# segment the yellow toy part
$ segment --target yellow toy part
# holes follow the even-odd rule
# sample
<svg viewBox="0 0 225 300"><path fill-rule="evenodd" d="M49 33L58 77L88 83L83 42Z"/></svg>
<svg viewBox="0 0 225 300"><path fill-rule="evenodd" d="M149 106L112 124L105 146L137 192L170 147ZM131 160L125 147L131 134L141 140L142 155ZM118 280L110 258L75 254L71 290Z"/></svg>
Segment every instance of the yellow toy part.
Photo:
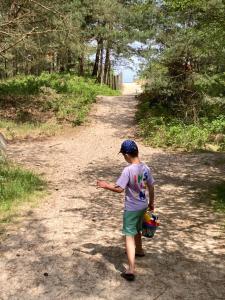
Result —
<svg viewBox="0 0 225 300"><path fill-rule="evenodd" d="M147 211L144 215L144 221L146 222L150 222L151 221L151 217Z"/></svg>

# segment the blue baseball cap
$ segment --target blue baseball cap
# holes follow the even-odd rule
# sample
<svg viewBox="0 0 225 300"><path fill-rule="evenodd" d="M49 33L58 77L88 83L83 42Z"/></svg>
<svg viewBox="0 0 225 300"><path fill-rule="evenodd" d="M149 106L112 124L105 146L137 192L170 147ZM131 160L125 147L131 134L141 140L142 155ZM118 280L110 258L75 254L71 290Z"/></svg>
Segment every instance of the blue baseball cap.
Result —
<svg viewBox="0 0 225 300"><path fill-rule="evenodd" d="M138 153L138 147L136 143L132 140L125 140L121 145L121 147L119 153L128 154Z"/></svg>

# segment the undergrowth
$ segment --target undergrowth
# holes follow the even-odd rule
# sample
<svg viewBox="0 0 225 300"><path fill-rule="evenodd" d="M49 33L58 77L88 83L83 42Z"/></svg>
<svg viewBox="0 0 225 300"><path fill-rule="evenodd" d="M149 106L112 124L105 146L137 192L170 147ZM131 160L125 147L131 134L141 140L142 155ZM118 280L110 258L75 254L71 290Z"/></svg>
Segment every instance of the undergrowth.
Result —
<svg viewBox="0 0 225 300"><path fill-rule="evenodd" d="M186 150L186 151L201 150L212 150L221 151L225 150L225 116L223 115L204 117L199 117L197 121L187 121L172 114L171 114L169 110L159 105L155 105L154 107L149 107L149 102L140 102L138 107L137 118L139 126L139 133L150 146L157 147Z"/></svg>
<svg viewBox="0 0 225 300"><path fill-rule="evenodd" d="M52 135L59 131L65 123L74 126L79 125L83 123L90 109L91 104L96 101L96 95L119 95L121 92L110 89L107 85L99 85L93 79L80 77L69 74L60 74L56 73L50 74L44 73L39 76L20 76L0 82L0 130L5 134L8 139L13 139L17 137Z"/></svg>
<svg viewBox="0 0 225 300"><path fill-rule="evenodd" d="M8 217L10 216L11 212L15 210L18 205L24 202L31 200L34 195L38 194L43 192L45 188L45 182L36 175L30 171L24 170L18 167L5 162L0 162L0 222L7 221Z"/></svg>

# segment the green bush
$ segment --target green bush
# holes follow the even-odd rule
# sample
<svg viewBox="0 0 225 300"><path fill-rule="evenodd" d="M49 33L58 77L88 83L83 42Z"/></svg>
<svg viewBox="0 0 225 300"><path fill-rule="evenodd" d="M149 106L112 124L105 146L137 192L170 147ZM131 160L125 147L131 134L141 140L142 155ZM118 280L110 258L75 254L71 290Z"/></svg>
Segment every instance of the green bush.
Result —
<svg viewBox="0 0 225 300"><path fill-rule="evenodd" d="M3 213L10 211L15 205L19 203L27 200L30 196L36 192L41 191L45 188L45 184L43 180L42 180L36 175L29 171L23 170L20 168L10 165L7 163L0 163L0 218Z"/></svg>
<svg viewBox="0 0 225 300"><path fill-rule="evenodd" d="M144 94L142 97L147 99L150 106L157 106L161 105L168 110L170 114L173 114L183 119L188 122L192 122L202 117L214 118L221 114L225 115L225 73L219 73L210 75L197 73L192 71L190 72L183 70L184 67L182 61L182 57L175 57L167 62L159 62L153 61L149 67L143 72L142 76L147 79L144 89Z"/></svg>
<svg viewBox="0 0 225 300"><path fill-rule="evenodd" d="M183 119L178 118L171 114L164 108L161 106L156 106L153 108L149 108L147 102L139 103L139 107L137 115L137 119L139 126L139 133L146 141L149 145L157 147L165 147L174 149L179 148L189 151L194 150L208 149L213 144L217 150L225 150L225 116L221 115L213 119L211 118L199 118L197 122L187 122Z"/></svg>
<svg viewBox="0 0 225 300"><path fill-rule="evenodd" d="M58 131L62 124L66 122L74 126L82 124L89 111L91 105L96 99L96 95L119 95L121 92L113 90L107 86L96 83L94 79L75 76L71 74L44 73L39 76L20 76L0 82L0 108L4 116L5 111L9 110L14 113L14 117L7 118L6 112L6 118L2 118L0 122L0 127L7 137L11 139L18 137L25 137L31 135L40 136L52 134Z"/></svg>
<svg viewBox="0 0 225 300"><path fill-rule="evenodd" d="M53 73L49 74L47 73L43 73L39 76L30 75L28 76L18 76L8 80L0 81L0 95L34 95L40 93L42 87L47 87L51 88L60 94L71 93L71 94L80 95L88 99L89 99L91 95L93 99L97 94L110 95L117 95L120 93L118 91L114 91L105 85L100 86L100 85L96 83L94 79L80 77L70 74L65 74Z"/></svg>
<svg viewBox="0 0 225 300"><path fill-rule="evenodd" d="M199 91L203 92L203 93L213 97L224 97L225 95L225 73L220 73L222 74L215 74L211 76L204 74L205 75L196 74L194 77L195 82L195 86Z"/></svg>

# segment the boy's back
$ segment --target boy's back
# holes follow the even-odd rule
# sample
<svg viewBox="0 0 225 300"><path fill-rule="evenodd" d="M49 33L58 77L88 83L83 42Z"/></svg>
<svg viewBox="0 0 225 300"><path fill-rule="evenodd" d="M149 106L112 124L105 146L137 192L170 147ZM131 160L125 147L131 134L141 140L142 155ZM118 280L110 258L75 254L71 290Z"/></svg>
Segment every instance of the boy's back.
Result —
<svg viewBox="0 0 225 300"><path fill-rule="evenodd" d="M121 175L117 181L116 184L125 190L125 211L136 211L144 209L148 207L148 200L146 196L146 190L147 184L153 185L154 181L151 172L149 168L146 164L139 162L141 163L135 164L131 164L125 167Z"/></svg>

